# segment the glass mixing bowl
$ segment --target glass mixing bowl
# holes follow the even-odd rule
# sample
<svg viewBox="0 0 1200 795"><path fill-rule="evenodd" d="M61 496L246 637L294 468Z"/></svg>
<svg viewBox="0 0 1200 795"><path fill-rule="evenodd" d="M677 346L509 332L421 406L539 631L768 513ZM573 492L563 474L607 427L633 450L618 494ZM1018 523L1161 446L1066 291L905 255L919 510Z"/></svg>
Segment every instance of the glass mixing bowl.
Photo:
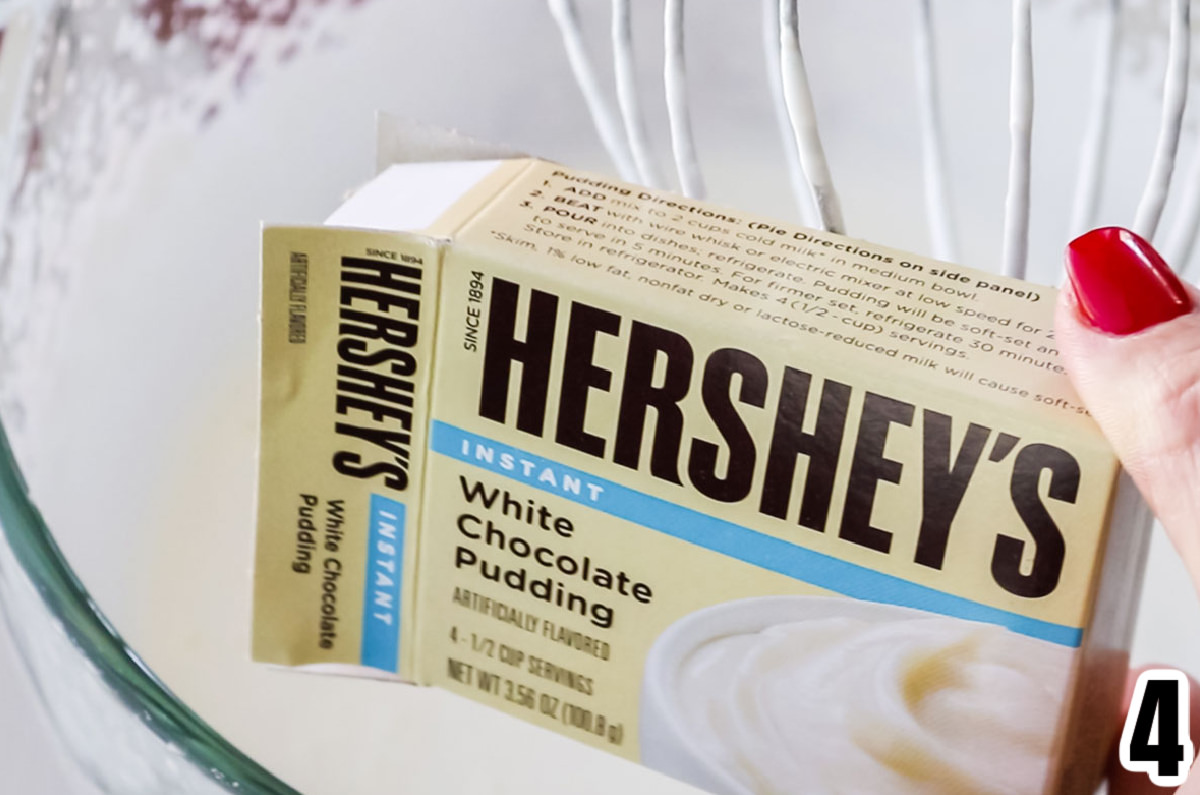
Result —
<svg viewBox="0 0 1200 795"><path fill-rule="evenodd" d="M0 0L0 414L9 433L0 444L0 599L11 639L68 754L99 791L119 793L599 792L692 792L688 787L437 690L273 670L248 661L256 417L258 223L317 223L374 170L374 111L380 109L579 166L611 172L543 0L479 3L462 0ZM851 234L927 253L910 38L915 2L805 3L805 46L825 142ZM757 5L693 0L687 4L688 66L700 158L714 200L787 218L796 217L765 70ZM936 6L953 206L964 264L997 267L1007 158L1008 6L981 0ZM1095 3L1056 0L1037 7L1038 105L1035 131L1031 279L1057 282L1094 57ZM1129 223L1153 149L1161 74L1159 3L1131 3L1100 221ZM1200 643L1180 628L1200 625L1200 610L1176 560L1156 541L1137 656L1200 669ZM670 163L662 98L661 6L637 3L637 75L660 172ZM579 0L587 43L608 76L608 3Z"/></svg>

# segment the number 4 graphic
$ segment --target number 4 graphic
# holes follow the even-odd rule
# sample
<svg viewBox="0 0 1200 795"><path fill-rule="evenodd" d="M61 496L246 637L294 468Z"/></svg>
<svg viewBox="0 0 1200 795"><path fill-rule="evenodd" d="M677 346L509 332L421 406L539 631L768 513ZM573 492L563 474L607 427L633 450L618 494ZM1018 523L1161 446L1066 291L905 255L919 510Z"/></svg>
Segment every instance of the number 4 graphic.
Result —
<svg viewBox="0 0 1200 795"><path fill-rule="evenodd" d="M1142 672L1136 683L1129 712L1122 732L1119 749L1119 759L1122 766L1130 771L1147 773L1152 783L1160 787L1176 787L1184 784L1195 756L1195 748L1190 737L1189 684L1187 677L1179 670L1153 669Z"/></svg>

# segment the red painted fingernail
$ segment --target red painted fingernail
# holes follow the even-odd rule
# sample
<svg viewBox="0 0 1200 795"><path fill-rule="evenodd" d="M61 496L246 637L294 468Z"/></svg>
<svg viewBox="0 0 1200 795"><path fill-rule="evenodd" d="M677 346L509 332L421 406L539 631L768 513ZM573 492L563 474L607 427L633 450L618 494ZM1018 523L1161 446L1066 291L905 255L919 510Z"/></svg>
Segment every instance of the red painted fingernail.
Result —
<svg viewBox="0 0 1200 795"><path fill-rule="evenodd" d="M1136 332L1187 313L1193 308L1190 296L1168 265L1150 244L1134 232L1118 227L1106 227L1093 230L1073 240L1067 247L1066 268L1081 314L1094 327L1105 332L1122 335Z"/></svg>

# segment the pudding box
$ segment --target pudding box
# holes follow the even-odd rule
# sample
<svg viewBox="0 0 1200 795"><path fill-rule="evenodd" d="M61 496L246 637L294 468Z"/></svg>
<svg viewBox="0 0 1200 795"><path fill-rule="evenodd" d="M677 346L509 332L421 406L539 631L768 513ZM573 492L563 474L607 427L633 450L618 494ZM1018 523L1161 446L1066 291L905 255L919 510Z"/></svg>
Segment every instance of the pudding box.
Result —
<svg viewBox="0 0 1200 795"><path fill-rule="evenodd" d="M322 227L263 229L261 434L253 657L263 663L388 678L446 689L717 793L914 792L1091 793L1113 736L1146 545L1148 513L1059 366L1051 324L1056 290L655 191L532 158L392 165L352 195Z"/></svg>

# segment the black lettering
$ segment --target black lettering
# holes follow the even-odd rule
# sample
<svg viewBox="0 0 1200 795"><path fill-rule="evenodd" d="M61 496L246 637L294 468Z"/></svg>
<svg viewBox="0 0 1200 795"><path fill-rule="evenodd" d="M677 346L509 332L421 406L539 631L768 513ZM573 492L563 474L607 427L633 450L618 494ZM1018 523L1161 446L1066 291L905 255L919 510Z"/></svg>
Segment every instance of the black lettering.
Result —
<svg viewBox="0 0 1200 795"><path fill-rule="evenodd" d="M847 496L843 512L839 537L883 553L890 552L892 533L870 525L872 509L879 480L898 484L902 469L902 463L884 457L883 453L891 423L911 425L915 411L914 405L867 391L865 398L847 486Z"/></svg>
<svg viewBox="0 0 1200 795"><path fill-rule="evenodd" d="M798 455L806 455L808 462L798 524L820 532L824 531L832 499L833 486L844 432L851 389L847 385L831 380L824 381L814 432L810 434L803 431L804 416L812 377L807 373L787 366L784 373L774 428L766 466L760 509L762 513L784 519L788 516Z"/></svg>
<svg viewBox="0 0 1200 795"><path fill-rule="evenodd" d="M407 461L409 457L409 446L411 442L410 433L387 430L378 428L367 428L339 422L335 426L335 431L340 435L363 440L390 452L400 460Z"/></svg>
<svg viewBox="0 0 1200 795"><path fill-rule="evenodd" d="M387 418L399 420L401 424L406 430L411 429L412 417L412 410L406 407L398 406L392 403L380 403L360 397L338 394L335 401L335 407L338 414L346 415L352 410L362 411L368 414L377 422L384 422Z"/></svg>
<svg viewBox="0 0 1200 795"><path fill-rule="evenodd" d="M377 462L370 464L363 464L360 454L344 451L334 453L332 464L337 472L348 476L365 479L383 475L385 484L389 487L398 491L402 491L406 489L408 482L408 474L406 469L396 464L388 462Z"/></svg>
<svg viewBox="0 0 1200 795"><path fill-rule="evenodd" d="M650 471L653 476L679 484L678 463L684 420L679 404L689 390L694 357L692 349L686 338L677 333L635 321L632 327L614 445L614 462L632 469L639 467L648 409L655 408L656 418L651 444ZM660 353L664 356L662 385L654 386L654 376Z"/></svg>
<svg viewBox="0 0 1200 795"><path fill-rule="evenodd" d="M373 303L377 311L387 313L394 308L402 308L410 319L415 320L419 318L419 299L414 297L360 287L343 286L340 291L340 304L346 308L352 307L356 301ZM419 293L419 284L412 284L416 288L410 292ZM343 283L349 280L343 278Z"/></svg>
<svg viewBox="0 0 1200 795"><path fill-rule="evenodd" d="M477 499L483 504L485 508L490 509L498 496L500 490L493 488L489 493L481 482L476 481L469 486L466 478L460 474L459 478L464 497L468 503L473 503Z"/></svg>
<svg viewBox="0 0 1200 795"><path fill-rule="evenodd" d="M923 454L922 519L918 537L915 559L916 563L936 569L942 569L947 548L950 529L991 431L987 427L974 423L968 425L961 447L951 463L951 442L952 420L950 416L926 409L923 413Z"/></svg>
<svg viewBox="0 0 1200 795"><path fill-rule="evenodd" d="M395 377L412 377L416 371L416 359L410 352L391 348L381 348L372 352L364 339L348 337L340 340L337 348L339 357L348 363L366 367L378 366L391 361L390 371Z"/></svg>
<svg viewBox="0 0 1200 795"><path fill-rule="evenodd" d="M729 451L724 477L716 473L720 448L718 444L700 439L693 440L688 461L688 475L698 491L711 498L724 502L739 502L750 493L756 459L756 452L754 440L730 398L734 376L739 376L738 402L761 408L765 405L768 377L766 367L759 359L741 350L727 348L714 351L707 359L702 380L702 399Z"/></svg>
<svg viewBox="0 0 1200 795"><path fill-rule="evenodd" d="M620 317L612 312L576 302L571 307L564 359L561 390L558 411L556 442L596 457L603 457L605 452L605 439L585 431L588 395L591 389L607 391L611 388L612 372L593 363L597 333L616 336L620 329Z"/></svg>
<svg viewBox="0 0 1200 795"><path fill-rule="evenodd" d="M339 365L337 370L338 380L336 386L339 393L358 395L369 398L375 402L390 403L400 406L412 407L414 400L412 380L394 378L383 374L347 365Z"/></svg>
<svg viewBox="0 0 1200 795"><path fill-rule="evenodd" d="M345 284L359 284L377 287L389 291L419 295L420 289L421 270L412 266L385 260L374 260L343 256L341 281ZM413 319L417 319L417 315L413 314Z"/></svg>
<svg viewBox="0 0 1200 795"><path fill-rule="evenodd" d="M363 454L345 450L334 452L332 459L333 468L342 474L363 479L382 476L387 487L402 491L407 488L414 400L414 385L411 379L417 368L415 357L407 349L417 344L421 269L389 261L342 257L338 357L347 364L338 364L335 398L336 411L343 416L353 411L365 412L377 424L393 419L401 430L361 426L344 422L335 423L335 433L366 442L390 453L393 461L364 462ZM370 303L383 314L374 314L351 307L355 302ZM390 317L387 313L397 307L407 314L405 319ZM368 369L390 363L388 375ZM367 340L379 340L384 344L373 351Z"/></svg>
<svg viewBox="0 0 1200 795"><path fill-rule="evenodd" d="M1042 471L1047 470L1051 473L1046 496L1057 501L1075 503L1078 493L1080 474L1079 462L1065 450L1041 443L1027 445L1017 455L1010 484L1010 496L1017 511L1033 539L1035 551L1028 574L1020 572L1026 541L1002 533L996 540L991 569L995 581L1014 595L1031 598L1042 597L1052 592L1058 584L1065 558L1065 539L1043 503L1039 494Z"/></svg>
<svg viewBox="0 0 1200 795"><path fill-rule="evenodd" d="M340 336L353 336L369 339L381 340L389 345L402 348L412 347L416 344L418 335L418 324L409 320L399 319L384 315L378 315L363 311L343 308L339 314L340 320L338 332Z"/></svg>
<svg viewBox="0 0 1200 795"><path fill-rule="evenodd" d="M498 278L493 280L479 406L479 416L502 423L506 423L509 387L513 362L520 362L522 366L518 398L516 428L539 437L543 432L557 313L558 296L538 290L531 290L524 341L515 338L517 303L520 289L517 284Z"/></svg>

